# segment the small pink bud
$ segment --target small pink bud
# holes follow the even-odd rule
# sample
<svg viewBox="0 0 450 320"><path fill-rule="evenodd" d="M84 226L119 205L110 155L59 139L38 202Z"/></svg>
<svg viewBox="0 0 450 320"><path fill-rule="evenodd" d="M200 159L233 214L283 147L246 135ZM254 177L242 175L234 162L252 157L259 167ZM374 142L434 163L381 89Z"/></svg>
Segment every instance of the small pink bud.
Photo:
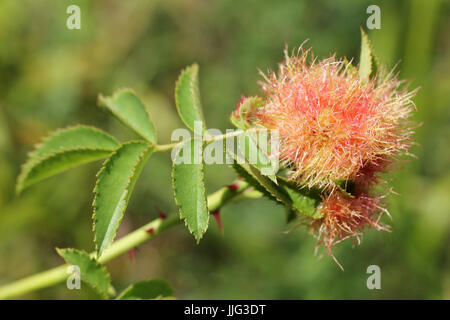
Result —
<svg viewBox="0 0 450 320"><path fill-rule="evenodd" d="M235 109L234 114L236 118L240 118L239 110L242 104L245 100L246 99L244 95L241 95L241 98Z"/></svg>
<svg viewBox="0 0 450 320"><path fill-rule="evenodd" d="M239 186L238 183L235 183L227 186L230 191L235 191L237 190Z"/></svg>

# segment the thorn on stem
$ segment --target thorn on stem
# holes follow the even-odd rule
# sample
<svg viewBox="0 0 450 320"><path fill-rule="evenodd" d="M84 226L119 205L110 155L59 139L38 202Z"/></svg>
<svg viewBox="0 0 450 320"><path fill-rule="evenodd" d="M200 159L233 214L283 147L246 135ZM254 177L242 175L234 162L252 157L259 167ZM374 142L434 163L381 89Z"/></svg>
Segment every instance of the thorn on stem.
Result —
<svg viewBox="0 0 450 320"><path fill-rule="evenodd" d="M155 228L152 227L146 230L147 235L148 233L149 235L154 233L155 229Z"/></svg>
<svg viewBox="0 0 450 320"><path fill-rule="evenodd" d="M227 186L230 191L235 191L239 188L239 184L237 183L235 183Z"/></svg>
<svg viewBox="0 0 450 320"><path fill-rule="evenodd" d="M159 215L161 220L167 219L166 218L167 216L159 207L155 207L155 208Z"/></svg>
<svg viewBox="0 0 450 320"><path fill-rule="evenodd" d="M132 249L128 251L129 259L130 257L131 262L135 262L135 249Z"/></svg>
<svg viewBox="0 0 450 320"><path fill-rule="evenodd" d="M224 233L224 232L220 216L220 212L219 210L215 210L210 214L212 214L216 221L220 231L223 237Z"/></svg>

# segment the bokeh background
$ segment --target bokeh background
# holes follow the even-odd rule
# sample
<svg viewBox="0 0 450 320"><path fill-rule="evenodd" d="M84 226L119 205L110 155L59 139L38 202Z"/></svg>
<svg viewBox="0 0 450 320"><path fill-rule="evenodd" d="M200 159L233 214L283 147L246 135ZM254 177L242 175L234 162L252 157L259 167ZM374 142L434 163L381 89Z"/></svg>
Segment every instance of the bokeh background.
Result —
<svg viewBox="0 0 450 320"><path fill-rule="evenodd" d="M360 26L365 26L368 6L375 3L381 7L381 29L368 32L380 59L391 68L397 63L400 76L411 80L411 87L421 87L415 100L418 109L413 119L422 124L417 131L418 145L411 150L418 158L403 162L402 169L389 177L399 196L391 195L388 200L393 232L366 231L361 247L353 248L350 241L335 248L335 254L346 271L341 271L330 257L314 255L315 239L302 227L287 233L284 210L265 199L230 205L221 211L226 236L221 236L213 219L205 239L198 245L184 227L178 226L139 247L134 262L126 255L108 264L115 287L119 290L133 282L148 278L165 278L171 283L178 298L207 299L410 299L450 299L450 1L438 0L367 1L191 0L66 1L60 0L1 0L0 9L0 285L58 265L63 261L55 252L54 247L73 247L92 251L91 212L92 190L101 162L85 165L33 186L19 196L14 195L15 179L32 146L53 129L80 123L97 126L125 140L134 136L95 105L98 93L110 94L119 87L133 87L151 110L162 143L169 143L172 130L181 126L174 105L174 83L181 69L194 61L200 64L200 88L208 126L224 130L232 127L227 118L242 95L258 95L258 69L276 68L286 44L293 48L305 41L321 58L337 52L338 56L359 57ZM137 185L119 234L124 235L157 216L155 205L169 213L176 210L170 187L170 155L158 153L149 161ZM97 298L88 288L70 291L63 284L19 297L27 299L54 299ZM222 166L207 168L207 184L209 192L230 182L236 177L231 169ZM82 30L68 30L66 9L72 3L81 7ZM367 266L380 265L382 290L367 290Z"/></svg>

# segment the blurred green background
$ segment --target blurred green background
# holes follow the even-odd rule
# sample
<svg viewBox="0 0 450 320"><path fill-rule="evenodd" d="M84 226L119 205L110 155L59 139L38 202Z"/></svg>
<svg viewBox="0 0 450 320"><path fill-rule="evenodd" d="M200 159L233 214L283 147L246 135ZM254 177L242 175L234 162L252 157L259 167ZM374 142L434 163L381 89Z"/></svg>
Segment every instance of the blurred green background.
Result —
<svg viewBox="0 0 450 320"><path fill-rule="evenodd" d="M314 240L304 227L288 232L283 209L266 200L258 200L227 206L221 213L226 236L221 236L213 220L204 240L198 246L185 228L179 225L138 248L134 262L126 255L108 264L115 287L120 290L132 282L148 278L165 278L172 284L178 298L229 299L369 299L450 298L450 1L438 0L369 1L189 0L119 1L1 0L0 8L0 285L63 263L53 248L69 246L92 251L91 213L92 189L101 162L85 165L31 187L18 197L14 193L15 180L26 155L43 136L56 128L81 123L97 126L125 140L134 136L96 106L97 93L110 94L119 87L133 87L149 107L158 128L161 143L168 143L173 129L183 126L177 117L173 97L174 83L181 69L194 61L200 64L200 88L208 126L224 130L232 127L227 118L242 95L258 95L258 69L276 68L285 45L298 46L306 39L320 58L335 52L340 56L359 57L360 25L365 27L368 5L377 3L381 8L381 29L368 32L380 59L391 68L399 61L400 78L410 79L412 87L422 87L415 101L418 108L413 120L423 123L416 135L418 145L411 150L419 159L403 162L401 170L391 175L393 188L401 195L390 195L388 200L393 233L366 231L361 247L353 248L349 241L335 248L335 254L346 271L341 271L329 256L314 256ZM157 216L155 205L168 212L176 211L170 187L170 156L158 154L149 161L137 185L118 235L124 235ZM28 299L64 299L97 297L86 288L70 291L63 284L20 297ZM222 166L207 168L207 185L210 192L232 181L236 175L231 169ZM66 9L72 3L81 7L82 30L68 30ZM366 268L373 263L381 267L381 290L368 290Z"/></svg>

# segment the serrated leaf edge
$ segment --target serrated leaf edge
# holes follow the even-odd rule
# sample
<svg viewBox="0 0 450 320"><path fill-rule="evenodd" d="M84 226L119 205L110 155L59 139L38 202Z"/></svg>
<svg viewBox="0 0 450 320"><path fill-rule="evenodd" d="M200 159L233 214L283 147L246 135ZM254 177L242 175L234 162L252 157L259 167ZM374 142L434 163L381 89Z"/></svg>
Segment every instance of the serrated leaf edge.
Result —
<svg viewBox="0 0 450 320"><path fill-rule="evenodd" d="M288 189L291 189L292 191L297 193L303 197L311 199L315 201L316 207L315 205L316 212L312 214L309 214L305 212L301 209L295 206L294 202L292 199L292 204L290 208L290 209L295 211L307 217L314 219L319 219L323 217L323 214L318 213L317 210L318 206L322 199L321 198L319 199L301 192L301 189L307 187L298 188L297 186L289 184L290 183L281 182L280 185L283 186ZM291 198L290 194L289 197Z"/></svg>
<svg viewBox="0 0 450 320"><path fill-rule="evenodd" d="M231 166L238 176L245 180L250 185L258 191L262 193L264 197L268 198L270 200L274 201L278 204L282 204L282 202L277 199L262 186L244 167L237 163L235 163Z"/></svg>
<svg viewBox="0 0 450 320"><path fill-rule="evenodd" d="M284 194L283 195L287 199L281 199L280 195L277 195L272 188L266 184L266 181L259 181L261 180L255 173L248 170L243 166L244 169L258 182L266 189L266 191L270 193L277 201L281 203L289 206L291 205L291 201L288 195ZM280 190L275 183L268 177L261 174L259 170L254 166L248 163L245 164L251 169L255 170L260 174L262 179L268 179L268 184L272 183L276 186L274 188L281 193L285 192Z"/></svg>
<svg viewBox="0 0 450 320"><path fill-rule="evenodd" d="M64 260L67 264L71 264L60 254L60 251L64 250L74 252L78 254L84 254L97 266L102 270L104 271L109 281L109 285L111 286L111 278L109 273L106 268L88 253L84 250L77 249L71 248L60 248L56 247L55 249L57 252ZM81 280L87 284L92 288L104 298L108 298L111 296L107 293L109 292L104 292L97 286L88 282L89 281L83 280L83 276L81 274Z"/></svg>
<svg viewBox="0 0 450 320"><path fill-rule="evenodd" d="M375 53L372 42L370 40L367 34L362 27L360 27L361 33L361 49L364 43L367 47L369 54L370 68L368 76L367 74L367 79L369 79L374 72L379 75L385 75L386 71L385 66L381 64L381 63L378 57ZM382 81L383 80L382 76L378 81ZM361 62L361 55L360 57L360 64ZM358 70L359 72L359 67Z"/></svg>
<svg viewBox="0 0 450 320"><path fill-rule="evenodd" d="M262 156L266 157L269 162L271 162L269 155L264 151L261 149L257 141L254 140L252 135L247 133L252 131L255 132L258 130L252 129L247 129L249 130L244 130L242 133L237 136L237 144L248 164L257 169L259 173L263 176L268 178L270 180L276 185L278 185L277 179L275 174L263 174L261 173L261 169L254 165L250 163L245 151L245 145L243 145L243 143L242 139L246 139L247 138L252 141L258 151L257 152L262 154ZM259 157L259 155L256 156Z"/></svg>
<svg viewBox="0 0 450 320"><path fill-rule="evenodd" d="M145 144L148 146L143 151L141 155L139 155L138 159L132 168L131 173L128 177L128 181L125 187L126 192L125 197L129 197L132 196L128 194L135 171L137 167L141 162L146 160L151 154L149 151L154 149L154 146L146 141L138 140L133 140L122 144L121 146L114 151L108 159L106 159L101 168L96 175L96 183L93 190L94 198L92 203L93 211L92 218L93 222L93 226L92 230L94 234L94 242L97 254L97 258L101 257L101 253L109 247L114 240L117 235L117 228L115 231L110 244L109 244L100 251L101 248L98 248L97 241L96 242L97 236L95 226L95 221L96 213L95 206L97 198L98 190L98 185L100 178L100 176L104 171L106 167L111 160L118 152L123 146L128 144L139 143ZM128 200L127 203L121 211L121 216L118 222L120 226L120 224L123 219L126 210L128 206Z"/></svg>
<svg viewBox="0 0 450 320"><path fill-rule="evenodd" d="M260 173L260 171L254 166L249 163L245 160L244 163L238 163L237 159L237 155L233 152L229 151L227 151L234 160L235 161L234 165L236 165L240 167L244 170L272 196L276 201L286 205L290 206L290 198L286 194L287 199L283 200L278 197L264 182L260 182L260 178L264 179L268 179L269 183L273 183L274 184L276 189L280 190L276 184L268 177ZM252 169L259 173L260 177L256 176L256 174L250 170L248 169ZM248 182L253 185L249 180ZM239 176L239 172L237 172L238 174ZM284 191L279 191L282 192Z"/></svg>
<svg viewBox="0 0 450 320"><path fill-rule="evenodd" d="M70 153L76 151L102 151L106 152L111 153L115 151L114 149L98 148L85 148L87 147L80 148L74 147L76 148L67 148L51 153L44 157L34 158L30 158L28 161L21 165L20 173L17 179L16 188L16 193L18 194L29 186L23 186L23 182L30 173L32 169L45 162L52 158L53 158L66 153Z"/></svg>
<svg viewBox="0 0 450 320"><path fill-rule="evenodd" d="M179 211L180 220L184 220L185 225L188 229L190 233L194 235L197 245L203 237L207 230L209 225L210 215L208 214L205 228L200 230L200 234L198 238L193 230L188 226L186 219L186 217L183 217L182 212L181 205L178 200L176 191L175 187L175 183L174 170L175 163L173 161L171 175L172 185L172 189L174 193L174 199ZM201 171L202 181L204 187L202 195L206 204L206 208L209 212L206 194L205 179L204 171L203 156L203 144L201 149L202 153L202 159L200 171ZM181 143L187 143L194 139L200 139L198 138L193 138ZM181 146L179 151L180 153Z"/></svg>
<svg viewBox="0 0 450 320"><path fill-rule="evenodd" d="M114 117L124 124L129 128L136 134L147 142L152 144L156 144L158 139L157 134L156 128L153 121L147 106L137 94L134 89L128 88L120 88L115 91L111 96L104 96L101 92L98 96L98 105L103 108L107 109ZM141 103L147 115L149 121L152 125L154 130L155 141L150 141L136 130L132 124L127 119L123 117L108 106L109 100L114 98L123 93L131 93L135 95Z"/></svg>
<svg viewBox="0 0 450 320"><path fill-rule="evenodd" d="M190 130L194 131L194 128L189 125L181 115L182 115L181 111L180 111L178 95L179 84L187 72L191 70L196 73L196 76L198 80L199 65L195 63L191 65L184 68L177 79L175 85L175 103L177 111L180 117L183 122ZM201 103L199 95L199 92L195 92L195 86L193 85L195 82L195 78L193 79L189 76L189 87L191 95L194 101L194 110L197 115L203 124L203 131L206 131L205 121L203 113L201 109ZM199 88L196 89L199 90ZM198 87L198 82L197 85Z"/></svg>
<svg viewBox="0 0 450 320"><path fill-rule="evenodd" d="M32 159L38 159L43 157L37 156L37 151L48 142L48 141L64 132L70 131L75 129L82 128L90 130L100 134L107 138L116 143L118 148L120 146L120 142L111 135L104 131L98 128L91 126L81 124L77 124L63 128L59 128L53 131L52 131L33 146L33 150L27 153L27 158L31 160ZM55 151L70 149L72 148L62 148ZM74 148L76 147L71 147ZM110 149L113 150L115 149Z"/></svg>
<svg viewBox="0 0 450 320"><path fill-rule="evenodd" d="M286 188L290 188L300 193L299 189L290 184L286 180L281 179L279 186L274 187L287 198L284 201L269 188L263 183L259 182L258 178L244 166L242 164L234 163L232 167L233 167L237 174L241 177L270 200L274 201L278 204L283 205L290 210L293 210L313 219L317 219L322 217L316 214L312 215L303 212L294 206L293 200L291 198L289 194L282 189L283 184ZM319 200L304 194L301 194L305 197L308 197L317 201ZM241 169L247 176L243 176ZM253 166L253 169L258 171L258 169ZM247 166L251 166L250 164L246 163ZM263 175L260 176L264 177Z"/></svg>

